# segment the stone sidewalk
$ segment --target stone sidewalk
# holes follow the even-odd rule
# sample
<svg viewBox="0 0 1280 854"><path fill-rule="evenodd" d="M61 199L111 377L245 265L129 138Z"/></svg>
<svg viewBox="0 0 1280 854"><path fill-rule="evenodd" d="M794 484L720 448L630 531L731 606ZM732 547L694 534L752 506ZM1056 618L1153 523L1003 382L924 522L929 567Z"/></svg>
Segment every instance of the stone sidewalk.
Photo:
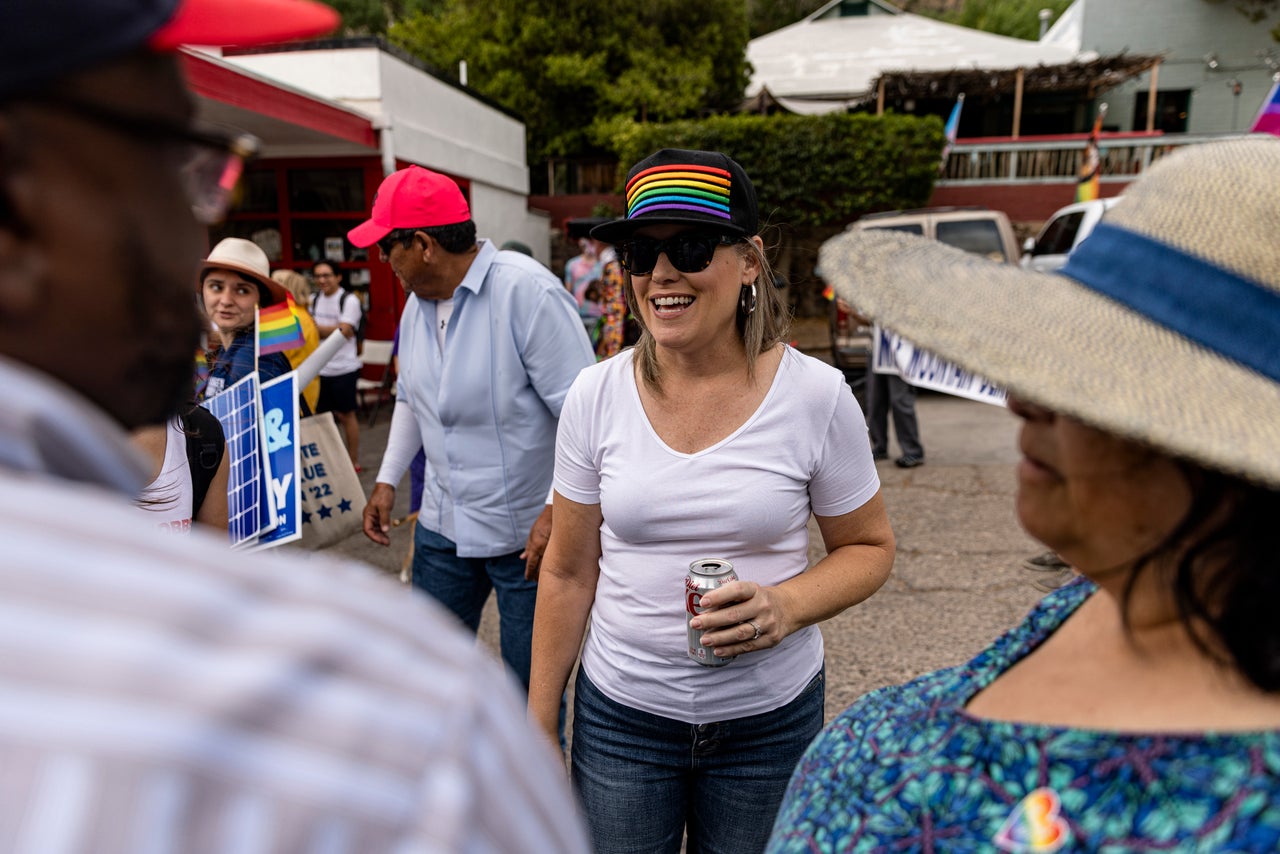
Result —
<svg viewBox="0 0 1280 854"><path fill-rule="evenodd" d="M1041 549L1019 529L1014 513L1017 419L1002 408L932 393L922 393L917 406L928 463L918 469L899 470L890 462L878 463L882 489L897 539L897 557L891 578L875 596L823 625L828 667L827 712L828 719L868 690L906 680L929 670L963 662L1020 619L1040 597L1018 562ZM410 544L411 525L393 528L391 548L376 546L359 533L328 549L397 574ZM361 461L366 492L372 488L390 420L388 413L362 432ZM496 650L496 614L491 601L480 631L481 640ZM799 347L822 357L819 331L810 328L808 341L800 337ZM810 563L825 554L815 526L811 523ZM398 494L397 519L407 512L407 484Z"/></svg>

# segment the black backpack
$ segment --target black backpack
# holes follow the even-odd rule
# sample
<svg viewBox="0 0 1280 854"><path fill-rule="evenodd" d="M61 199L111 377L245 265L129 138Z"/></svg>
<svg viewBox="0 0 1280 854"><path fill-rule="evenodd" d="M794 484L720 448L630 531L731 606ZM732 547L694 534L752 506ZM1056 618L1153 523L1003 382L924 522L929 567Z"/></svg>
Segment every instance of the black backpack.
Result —
<svg viewBox="0 0 1280 854"><path fill-rule="evenodd" d="M203 407L195 405L180 415L181 425L186 438L186 451L192 480L193 496L192 519L196 518L207 494L208 488L222 460L225 450L224 432L219 420Z"/></svg>
<svg viewBox="0 0 1280 854"><path fill-rule="evenodd" d="M363 345L365 338L367 314L361 305L361 316L355 331L355 339L357 347L357 354L363 354ZM345 310L345 304L348 297L355 297L351 292L343 288L341 294L339 306L340 312ZM316 306L320 293L312 294L311 307L311 312L314 318Z"/></svg>

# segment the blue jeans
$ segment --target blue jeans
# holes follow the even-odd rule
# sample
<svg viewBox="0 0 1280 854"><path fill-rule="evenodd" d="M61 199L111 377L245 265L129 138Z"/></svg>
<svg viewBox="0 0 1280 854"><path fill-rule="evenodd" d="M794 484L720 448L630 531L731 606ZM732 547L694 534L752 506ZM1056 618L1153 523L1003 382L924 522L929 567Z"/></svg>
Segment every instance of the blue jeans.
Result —
<svg viewBox="0 0 1280 854"><path fill-rule="evenodd" d="M572 749L572 777L582 803L596 854L679 852L687 825L687 854L752 854L763 851L794 767L824 723L825 667L794 700L777 710L738 719L695 725L647 713L615 702L599 691L580 668L576 686Z"/></svg>
<svg viewBox="0 0 1280 854"><path fill-rule="evenodd" d="M440 602L474 632L478 629L485 603L491 591L496 591L500 623L501 658L527 691L530 671L532 628L537 587L536 582L525 580L525 561L519 558L519 552L488 558L458 557L455 543L416 524L412 567L412 584Z"/></svg>

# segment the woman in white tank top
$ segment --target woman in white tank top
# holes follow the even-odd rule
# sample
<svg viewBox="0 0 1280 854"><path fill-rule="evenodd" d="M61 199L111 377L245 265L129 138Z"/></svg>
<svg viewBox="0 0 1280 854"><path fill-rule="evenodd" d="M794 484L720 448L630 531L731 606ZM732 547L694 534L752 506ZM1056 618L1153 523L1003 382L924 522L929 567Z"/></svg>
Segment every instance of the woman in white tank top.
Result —
<svg viewBox="0 0 1280 854"><path fill-rule="evenodd" d="M211 476L197 512L193 512L196 498L191 466L187 451L188 431L215 431L217 422L208 414L199 419L199 425L184 422L183 415L174 415L165 424L142 428L133 433L133 442L147 457L151 464L152 480L140 493L135 505L162 530L180 534L189 533L193 520L225 532L227 528L227 486L229 455L222 453ZM221 433L216 437L208 437L221 447Z"/></svg>

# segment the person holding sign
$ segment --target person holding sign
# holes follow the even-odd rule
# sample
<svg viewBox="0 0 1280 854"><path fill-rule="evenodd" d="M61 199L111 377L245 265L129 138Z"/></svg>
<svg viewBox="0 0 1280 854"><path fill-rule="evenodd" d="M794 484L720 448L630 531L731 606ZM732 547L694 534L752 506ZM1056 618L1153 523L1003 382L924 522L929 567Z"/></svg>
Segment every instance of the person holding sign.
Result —
<svg viewBox="0 0 1280 854"><path fill-rule="evenodd" d="M925 454L921 441L915 406L916 396L914 387L905 381L901 375L876 372L869 365L867 369L866 393L868 430L874 459L878 461L888 459L888 425L891 412L895 435L902 453L894 462L898 468L913 468L923 465ZM870 320L838 298L842 308L861 324L870 326Z"/></svg>
<svg viewBox="0 0 1280 854"><path fill-rule="evenodd" d="M249 240L238 238L226 238L218 243L203 263L200 278L200 289L206 314L217 330L217 340L208 353L209 375L204 397L212 398L256 369L260 382L265 382L289 372L292 368L284 352L259 353L255 334L258 309L288 302L288 291L271 277L268 258L263 250Z"/></svg>
<svg viewBox="0 0 1280 854"><path fill-rule="evenodd" d="M1045 597L1024 622L964 664L866 695L828 725L798 764L767 849L770 853L912 850L1036 852L1075 851L1280 851L1280 552L1280 245L1273 237L1280 214L1280 141L1266 135L1187 147L1154 163L1055 274L991 262L906 233L854 230L825 243L821 265L839 294L904 339L1008 389L1008 407L1021 421L1015 510L1024 528L1078 571L1079 576Z"/></svg>
<svg viewBox="0 0 1280 854"><path fill-rule="evenodd" d="M232 553L223 536L195 527L187 537L165 536L131 503L149 474L127 431L168 420L188 398L201 321L191 290L204 255L206 227L223 219L253 140L197 121L197 101L182 73L209 61L183 44L248 47L328 34L340 25L339 13L321 3L289 0L2 0L0 9L0 374L6 400L0 410L0 708L1 827L5 852L145 852L435 852L439 854L589 851L561 764L528 726L519 689L447 612L367 566L310 555ZM229 289L255 292L266 271L243 254L218 252L213 259ZM228 332L253 325L214 311Z"/></svg>

